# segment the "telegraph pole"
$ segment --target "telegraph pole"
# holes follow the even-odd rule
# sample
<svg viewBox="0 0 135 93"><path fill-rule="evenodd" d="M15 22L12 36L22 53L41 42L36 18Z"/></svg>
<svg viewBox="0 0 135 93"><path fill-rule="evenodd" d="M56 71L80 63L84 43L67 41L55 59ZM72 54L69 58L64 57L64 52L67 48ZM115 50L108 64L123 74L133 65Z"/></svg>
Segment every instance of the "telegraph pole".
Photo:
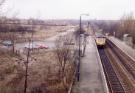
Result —
<svg viewBox="0 0 135 93"><path fill-rule="evenodd" d="M27 55L27 59L25 63L26 68L25 72L25 76L24 89L24 93L27 93L27 84L28 72L28 66L30 54L30 44L31 40L29 40L29 46Z"/></svg>
<svg viewBox="0 0 135 93"><path fill-rule="evenodd" d="M77 78L78 82L80 79L80 65L81 57L80 59L81 55L81 51L80 46L81 48L81 41L80 43L81 39L80 41L81 28L81 16L80 14L80 18L79 31L79 59L78 66L78 70L77 75L78 73Z"/></svg>

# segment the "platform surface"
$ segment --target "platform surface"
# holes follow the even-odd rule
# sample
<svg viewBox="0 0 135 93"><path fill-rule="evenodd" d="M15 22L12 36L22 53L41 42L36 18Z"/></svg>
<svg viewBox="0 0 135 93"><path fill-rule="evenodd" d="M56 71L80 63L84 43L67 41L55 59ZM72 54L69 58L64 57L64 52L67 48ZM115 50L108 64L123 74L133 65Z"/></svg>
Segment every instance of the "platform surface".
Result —
<svg viewBox="0 0 135 93"><path fill-rule="evenodd" d="M109 41L110 40L124 52L128 55L133 59L135 60L135 49L134 49L130 46L126 44L124 44L126 43L112 36L108 37Z"/></svg>
<svg viewBox="0 0 135 93"><path fill-rule="evenodd" d="M73 86L72 93L107 93L106 88L105 90L106 83L103 81L105 81L102 74L103 74L101 68L101 64L99 60L99 57L97 53L97 50L94 39L91 37L89 37L87 38L88 42L86 49L85 56L82 58L80 72L80 81L78 82Z"/></svg>

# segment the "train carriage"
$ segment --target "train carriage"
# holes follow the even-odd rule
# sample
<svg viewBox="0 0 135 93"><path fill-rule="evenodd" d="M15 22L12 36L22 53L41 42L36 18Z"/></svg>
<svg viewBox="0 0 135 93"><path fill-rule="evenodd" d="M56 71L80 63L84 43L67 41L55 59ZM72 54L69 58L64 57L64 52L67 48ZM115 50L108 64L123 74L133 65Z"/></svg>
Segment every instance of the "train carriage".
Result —
<svg viewBox="0 0 135 93"><path fill-rule="evenodd" d="M98 47L104 47L106 43L106 37L103 35L96 35L95 40Z"/></svg>

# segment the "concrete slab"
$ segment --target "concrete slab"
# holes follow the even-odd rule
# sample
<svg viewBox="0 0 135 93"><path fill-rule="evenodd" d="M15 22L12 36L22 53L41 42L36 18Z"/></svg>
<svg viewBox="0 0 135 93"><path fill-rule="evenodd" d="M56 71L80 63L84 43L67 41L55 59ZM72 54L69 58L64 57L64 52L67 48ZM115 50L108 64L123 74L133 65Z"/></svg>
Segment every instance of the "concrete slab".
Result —
<svg viewBox="0 0 135 93"><path fill-rule="evenodd" d="M88 42L86 49L85 57L82 58L80 72L80 81L78 82L73 86L72 93L109 93L108 90L105 77L103 71L103 69L100 62L101 62L99 56L97 52L97 50L94 39L91 37L89 37L87 38Z"/></svg>
<svg viewBox="0 0 135 93"><path fill-rule="evenodd" d="M134 61L135 59L135 49L132 48L126 44L124 44L126 43L112 36L108 37L109 41L110 40L124 52L128 55L130 56L128 57L131 57Z"/></svg>

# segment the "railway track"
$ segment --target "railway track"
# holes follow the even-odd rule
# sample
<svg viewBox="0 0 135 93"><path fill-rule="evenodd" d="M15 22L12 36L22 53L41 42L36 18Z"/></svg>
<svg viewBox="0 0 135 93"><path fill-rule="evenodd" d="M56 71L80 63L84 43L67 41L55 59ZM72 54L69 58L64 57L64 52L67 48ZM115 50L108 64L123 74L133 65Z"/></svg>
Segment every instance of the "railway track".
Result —
<svg viewBox="0 0 135 93"><path fill-rule="evenodd" d="M98 49L100 56L103 67L107 81L107 82L109 89L110 93L126 93L117 75L114 69L107 56L104 49L102 48L103 49L99 48Z"/></svg>
<svg viewBox="0 0 135 93"><path fill-rule="evenodd" d="M133 60L122 51L115 45L111 42L112 41L107 40L107 44L112 50L119 59L121 63L127 71L132 77L135 81L135 61Z"/></svg>

